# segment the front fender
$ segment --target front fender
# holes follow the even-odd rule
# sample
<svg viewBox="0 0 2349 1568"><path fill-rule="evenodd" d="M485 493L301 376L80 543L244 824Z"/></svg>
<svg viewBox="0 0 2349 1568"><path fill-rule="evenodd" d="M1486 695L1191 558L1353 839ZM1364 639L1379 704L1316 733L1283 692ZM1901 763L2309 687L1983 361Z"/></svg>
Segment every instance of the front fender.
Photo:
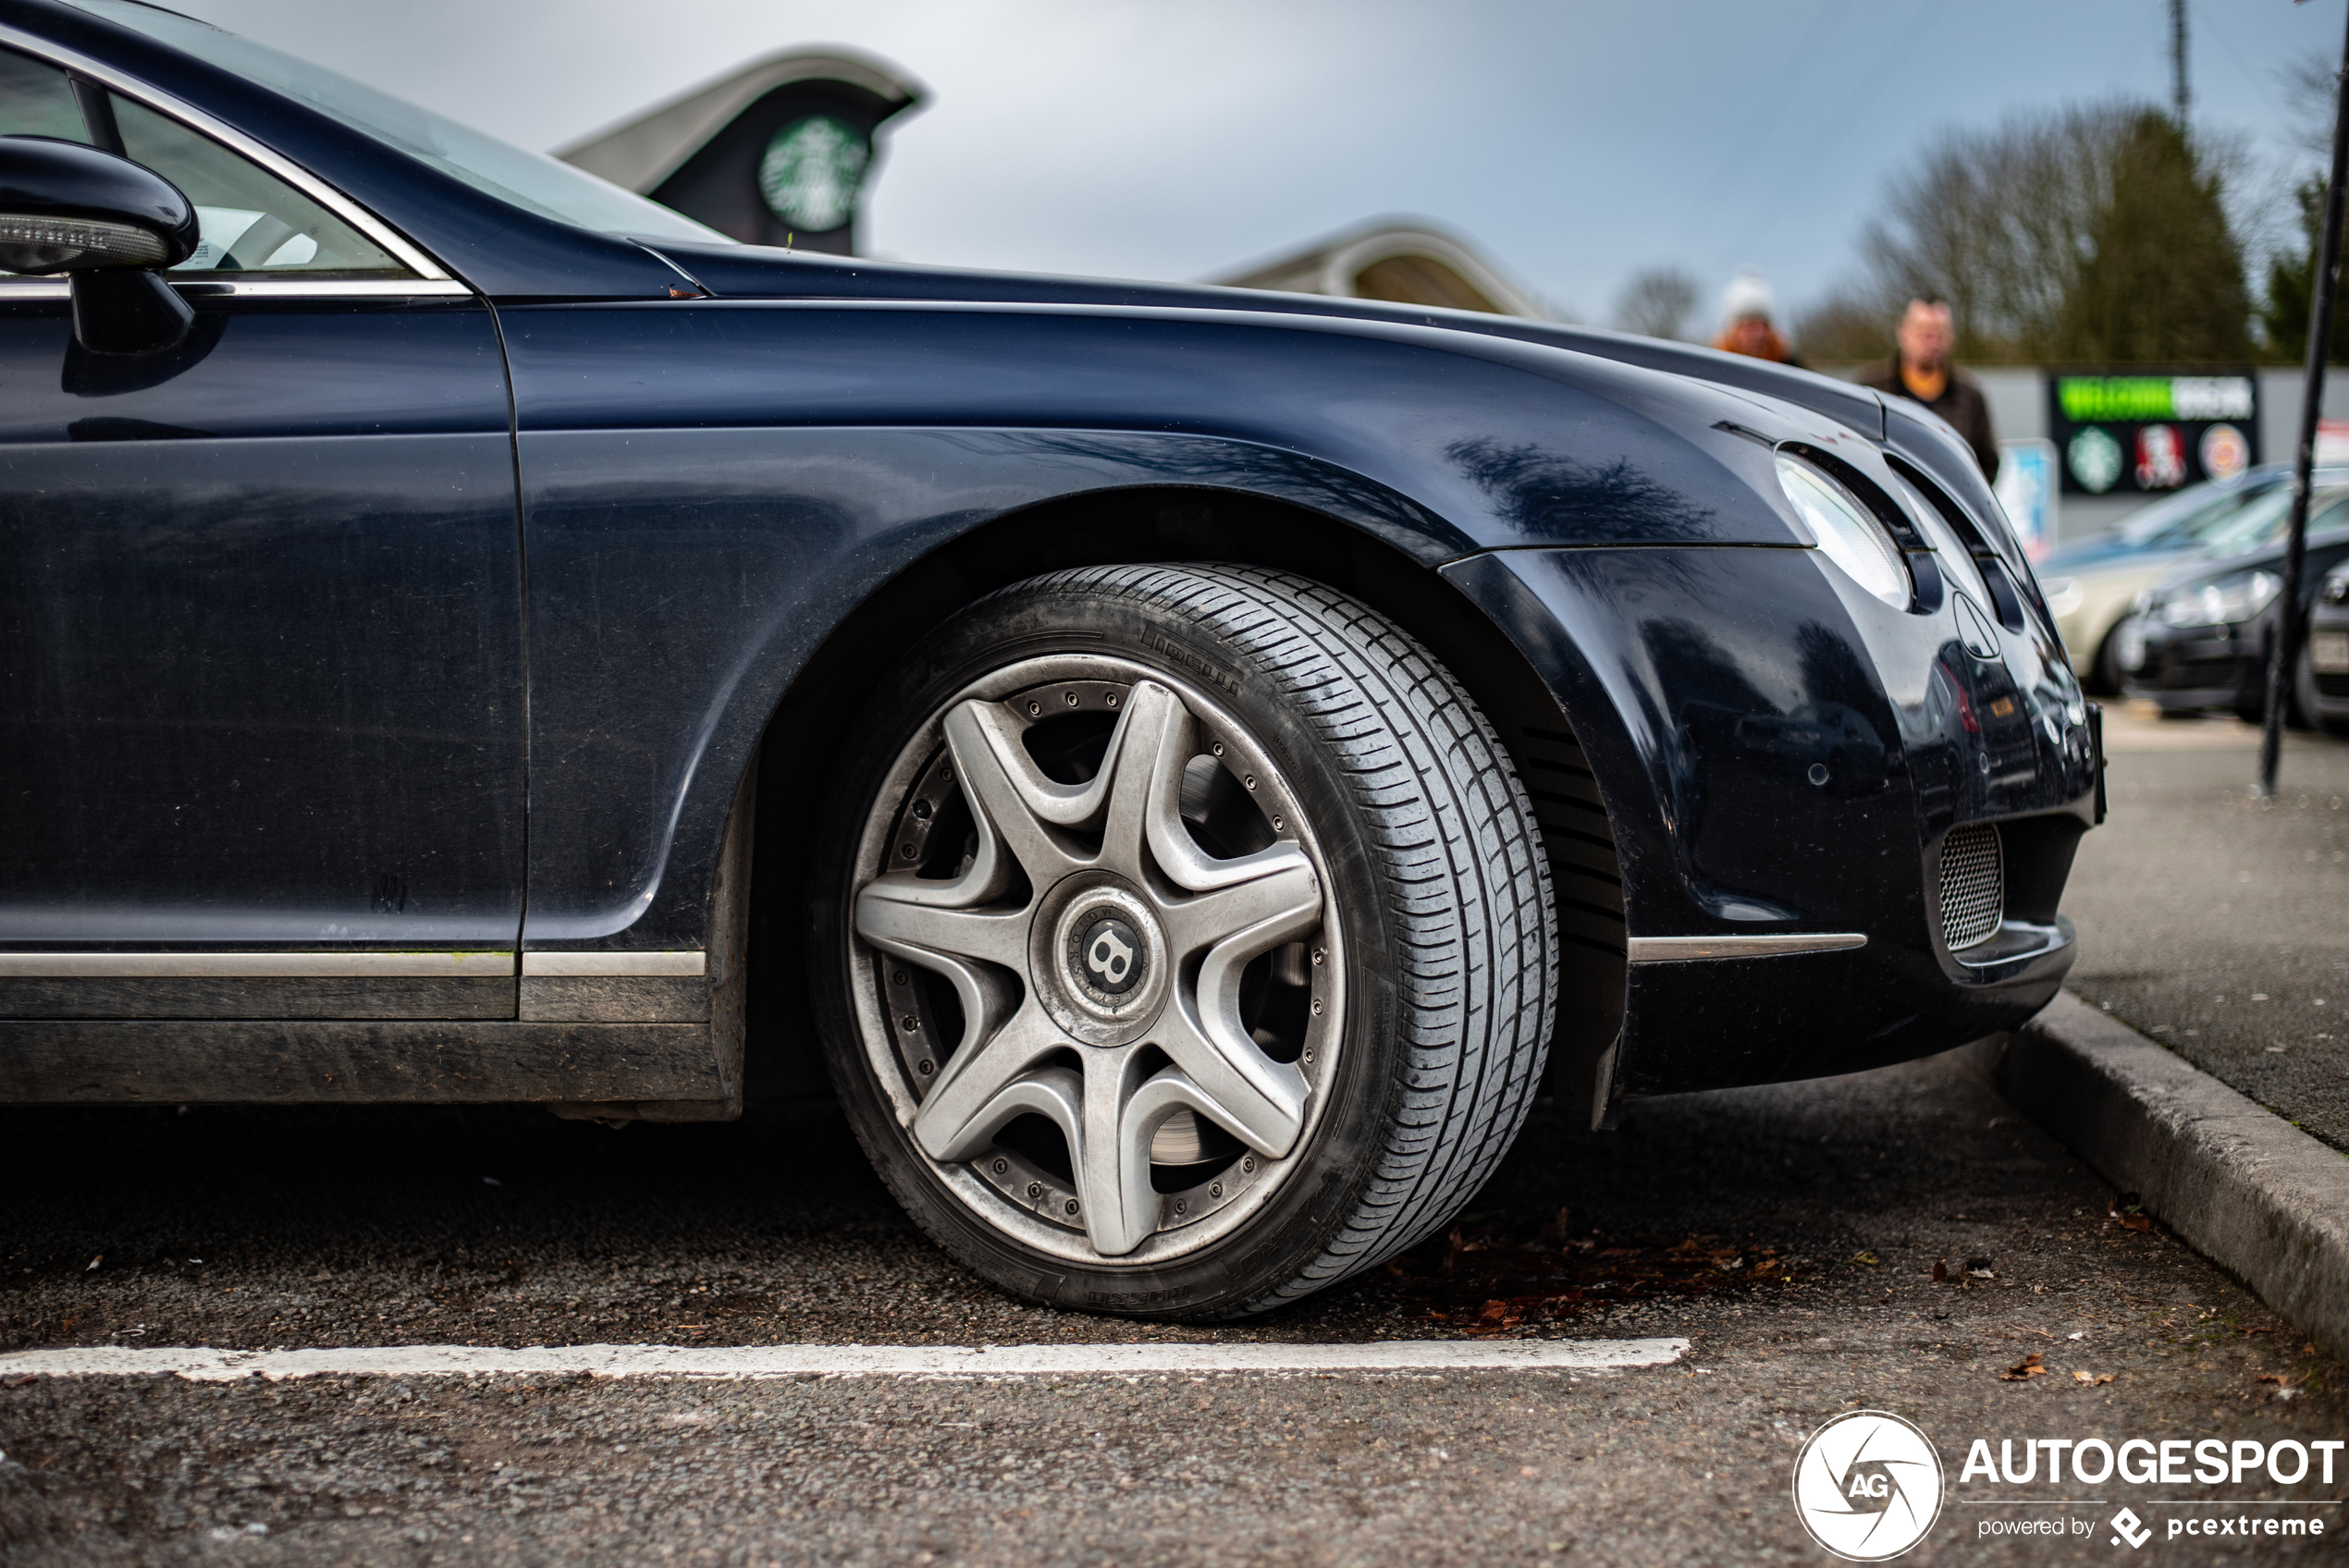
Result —
<svg viewBox="0 0 2349 1568"><path fill-rule="evenodd" d="M1194 485L1276 499L1338 520L1431 568L1485 549L1557 544L1771 545L1799 537L1769 471L1768 439L1856 440L1807 410L1550 348L1403 325L1230 312L695 300L500 308L517 402L530 622L532 819L526 946L661 948L694 945L733 790L780 696L826 635L879 587L970 530L1052 500L1132 485ZM1126 558L1119 539L1104 533L1097 559Z"/></svg>

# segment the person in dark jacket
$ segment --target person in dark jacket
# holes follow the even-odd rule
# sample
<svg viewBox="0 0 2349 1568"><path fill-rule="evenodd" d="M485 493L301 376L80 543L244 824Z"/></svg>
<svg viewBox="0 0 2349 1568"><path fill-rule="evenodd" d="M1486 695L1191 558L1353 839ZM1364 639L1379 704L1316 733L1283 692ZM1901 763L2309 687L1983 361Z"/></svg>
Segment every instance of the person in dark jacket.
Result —
<svg viewBox="0 0 2349 1568"><path fill-rule="evenodd" d="M1995 481L1999 468L1999 455L1985 396L1976 383L1955 369L1949 360L1955 336L1951 311L1946 302L1935 298L1912 299L1896 330L1897 353L1890 359L1871 368L1859 378L1862 386L1917 401L1947 421L1971 447L1987 480Z"/></svg>

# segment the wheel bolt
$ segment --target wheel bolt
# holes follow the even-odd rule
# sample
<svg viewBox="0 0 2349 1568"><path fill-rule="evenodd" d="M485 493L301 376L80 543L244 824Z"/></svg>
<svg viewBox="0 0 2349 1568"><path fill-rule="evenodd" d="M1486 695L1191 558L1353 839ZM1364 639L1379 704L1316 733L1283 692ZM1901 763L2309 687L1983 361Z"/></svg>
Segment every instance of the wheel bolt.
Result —
<svg viewBox="0 0 2349 1568"><path fill-rule="evenodd" d="M1211 752L1213 755L1220 757L1224 754L1224 746L1221 741L1211 742Z"/></svg>
<svg viewBox="0 0 2349 1568"><path fill-rule="evenodd" d="M1065 1214L1073 1217L1079 1212L1079 1204L1077 1200L1072 1198L1065 1201L1064 1207Z"/></svg>
<svg viewBox="0 0 2349 1568"><path fill-rule="evenodd" d="M1257 787L1257 781L1255 776L1249 774L1244 776L1243 780L1245 787L1253 791Z"/></svg>
<svg viewBox="0 0 2349 1568"><path fill-rule="evenodd" d="M904 986L908 983L908 976L904 971L896 971L892 976L893 985Z"/></svg>
<svg viewBox="0 0 2349 1568"><path fill-rule="evenodd" d="M1302 1057L1303 1062L1310 1065L1315 1060L1315 1052L1310 1047L1303 1050Z"/></svg>
<svg viewBox="0 0 2349 1568"><path fill-rule="evenodd" d="M1223 1194L1223 1184L1219 1182L1211 1184L1211 1196L1220 1198Z"/></svg>
<svg viewBox="0 0 2349 1568"><path fill-rule="evenodd" d="M1028 711L1031 717L1040 717L1041 706L1040 702L1031 701L1027 705Z"/></svg>
<svg viewBox="0 0 2349 1568"><path fill-rule="evenodd" d="M1316 948L1311 953L1311 962L1317 965L1323 963L1325 957L1325 949Z"/></svg>
<svg viewBox="0 0 2349 1568"><path fill-rule="evenodd" d="M1040 1198L1043 1190L1040 1182L1030 1182L1027 1188L1027 1195L1032 1200Z"/></svg>
<svg viewBox="0 0 2349 1568"><path fill-rule="evenodd" d="M1283 816L1276 815L1272 817L1272 826L1276 832L1281 831L1284 826Z"/></svg>
<svg viewBox="0 0 2349 1568"><path fill-rule="evenodd" d="M1119 696L1113 692L1105 697L1106 705L1112 708L1117 707L1119 701Z"/></svg>
<svg viewBox="0 0 2349 1568"><path fill-rule="evenodd" d="M1173 1203L1174 1212L1178 1216L1186 1215L1187 1207L1186 1200L1178 1199Z"/></svg>
<svg viewBox="0 0 2349 1568"><path fill-rule="evenodd" d="M909 1013L903 1016L901 1023L904 1029L909 1033L917 1030L919 1026L918 1018L915 1015Z"/></svg>
<svg viewBox="0 0 2349 1568"><path fill-rule="evenodd" d="M1323 1004L1321 998L1315 998L1312 1003L1312 1012L1316 1015L1322 1014L1323 1011Z"/></svg>
<svg viewBox="0 0 2349 1568"><path fill-rule="evenodd" d="M1247 1173L1253 1173L1256 1168L1256 1163L1253 1157L1243 1158L1242 1165L1243 1171Z"/></svg>
<svg viewBox="0 0 2349 1568"><path fill-rule="evenodd" d="M924 1059L917 1063L917 1072L922 1075L930 1075L934 1070L934 1063L929 1059Z"/></svg>
<svg viewBox="0 0 2349 1568"><path fill-rule="evenodd" d="M932 808L929 802L926 801L917 801L913 807L914 815L918 819L927 819L931 815Z"/></svg>
<svg viewBox="0 0 2349 1568"><path fill-rule="evenodd" d="M1064 693L1066 704L1072 707L1078 706L1079 699L1076 693L1073 692Z"/></svg>
<svg viewBox="0 0 2349 1568"><path fill-rule="evenodd" d="M991 1169L996 1175L1003 1175L1007 1170L1007 1161L1002 1158L998 1158L992 1162Z"/></svg>
<svg viewBox="0 0 2349 1568"><path fill-rule="evenodd" d="M916 856L916 847L912 843L908 842L902 846L902 853L904 858L912 859Z"/></svg>

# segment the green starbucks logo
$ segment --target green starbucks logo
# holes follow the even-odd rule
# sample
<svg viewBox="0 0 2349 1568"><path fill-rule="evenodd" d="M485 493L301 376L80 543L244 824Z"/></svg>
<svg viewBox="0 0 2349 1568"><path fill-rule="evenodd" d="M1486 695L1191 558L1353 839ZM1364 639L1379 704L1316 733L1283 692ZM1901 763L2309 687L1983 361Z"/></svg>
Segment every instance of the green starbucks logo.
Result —
<svg viewBox="0 0 2349 1568"><path fill-rule="evenodd" d="M2080 430L2070 442L2067 450L2067 460L2072 475L2083 487L2093 493L2100 494L2110 489L2120 477L2123 464L2123 453L2118 442L2101 427L2089 426Z"/></svg>
<svg viewBox="0 0 2349 1568"><path fill-rule="evenodd" d="M782 127L769 141L759 165L759 187L769 210L780 219L800 232L821 233L840 227L853 216L856 196L871 158L870 147L856 130L835 117L818 115L800 118Z"/></svg>

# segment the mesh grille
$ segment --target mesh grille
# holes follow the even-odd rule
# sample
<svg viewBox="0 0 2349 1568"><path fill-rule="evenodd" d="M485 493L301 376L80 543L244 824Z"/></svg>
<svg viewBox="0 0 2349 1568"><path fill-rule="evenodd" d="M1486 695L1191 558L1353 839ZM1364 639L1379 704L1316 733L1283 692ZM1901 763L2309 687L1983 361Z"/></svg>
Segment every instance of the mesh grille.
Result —
<svg viewBox="0 0 2349 1568"><path fill-rule="evenodd" d="M1946 947L1953 952L1974 946L1996 935L2003 915L2003 855L1998 829L1992 824L1973 824L1953 828L1945 838L1939 866L1939 904L1942 934Z"/></svg>

